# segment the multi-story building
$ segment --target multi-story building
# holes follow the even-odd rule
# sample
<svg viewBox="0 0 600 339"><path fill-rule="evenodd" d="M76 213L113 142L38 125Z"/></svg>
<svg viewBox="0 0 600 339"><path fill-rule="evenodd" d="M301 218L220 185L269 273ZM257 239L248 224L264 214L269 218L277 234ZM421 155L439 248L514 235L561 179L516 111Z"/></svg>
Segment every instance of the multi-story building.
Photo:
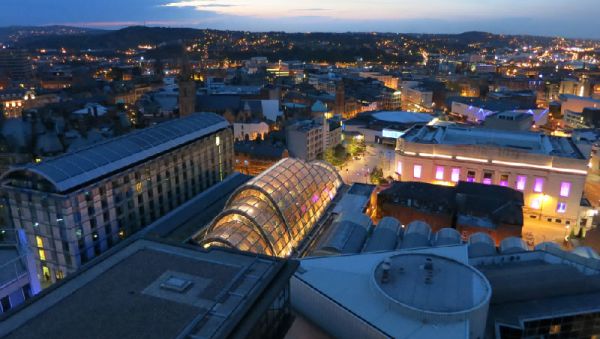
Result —
<svg viewBox="0 0 600 339"><path fill-rule="evenodd" d="M74 271L83 264L106 250L122 239L156 220L214 184L221 181L233 171L233 139L229 124L223 117L210 113L201 113L170 121L116 138L36 164L31 164L11 169L3 177L3 188L8 197L9 214L15 227L26 231L30 245L36 256L39 275L52 282Z"/></svg>
<svg viewBox="0 0 600 339"><path fill-rule="evenodd" d="M40 283L36 272L33 254L29 249L27 245L27 239L22 229L18 231L2 229L0 232L0 314L5 313L24 302L40 291Z"/></svg>
<svg viewBox="0 0 600 339"><path fill-rule="evenodd" d="M511 187L524 193L524 232L530 232L534 234L536 241L561 240L571 232L579 233L581 228L592 227L588 209L581 207L584 187L588 171L588 160L575 144L571 138L562 138L531 132L515 132L473 127L443 126L427 126L420 128L414 128L398 139L396 151L397 174L400 180L425 182L446 185L454 185L460 181L476 182Z"/></svg>
<svg viewBox="0 0 600 339"><path fill-rule="evenodd" d="M15 90L8 90L0 92L0 112L4 118L21 118L23 110L32 107L31 102L36 99L35 92L28 90L17 89Z"/></svg>
<svg viewBox="0 0 600 339"><path fill-rule="evenodd" d="M433 96L433 91L424 88L416 87L405 87L402 91L402 109L407 111L424 112L428 112L432 111L434 107Z"/></svg>
<svg viewBox="0 0 600 339"><path fill-rule="evenodd" d="M25 50L13 49L0 49L0 74L5 74L14 82L25 82L32 79L33 74L33 68L29 54Z"/></svg>
<svg viewBox="0 0 600 339"><path fill-rule="evenodd" d="M287 127L286 128L286 137L289 154L293 157L302 159L308 161L316 160L318 156L324 152L326 144L324 137L324 127L322 124L312 120L307 120L305 121L301 121Z"/></svg>
<svg viewBox="0 0 600 339"><path fill-rule="evenodd" d="M600 100L589 97L583 97L574 95L566 94L560 95L561 109L561 114L565 115L569 112L582 113L585 108L600 108Z"/></svg>

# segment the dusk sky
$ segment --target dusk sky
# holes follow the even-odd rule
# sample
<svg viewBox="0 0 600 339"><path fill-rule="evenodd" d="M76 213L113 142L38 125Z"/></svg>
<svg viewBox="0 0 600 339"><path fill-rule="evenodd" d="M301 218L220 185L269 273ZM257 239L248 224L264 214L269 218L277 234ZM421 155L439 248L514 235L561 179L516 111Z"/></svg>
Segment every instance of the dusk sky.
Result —
<svg viewBox="0 0 600 339"><path fill-rule="evenodd" d="M0 26L15 25L39 25L60 24L104 28L118 28L126 26L146 24L156 26L187 27L257 31L278 30L291 32L340 31L367 31L433 33L456 33L472 30L514 34L557 35L569 37L600 38L600 7L597 0L434 0L425 1L409 0L226 0L0 0Z"/></svg>

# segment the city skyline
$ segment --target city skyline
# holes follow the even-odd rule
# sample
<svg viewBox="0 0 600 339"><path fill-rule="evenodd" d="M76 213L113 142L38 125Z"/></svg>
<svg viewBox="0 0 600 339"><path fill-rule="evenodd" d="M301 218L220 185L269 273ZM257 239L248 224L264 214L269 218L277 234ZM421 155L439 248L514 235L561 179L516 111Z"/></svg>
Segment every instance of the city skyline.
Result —
<svg viewBox="0 0 600 339"><path fill-rule="evenodd" d="M426 4L386 0L345 2L338 0L309 0L298 3L284 3L274 0L249 1L241 0L131 0L124 2L115 0L82 2L73 0L60 0L51 3L39 0L8 0L3 2L0 20L4 26L15 25L63 25L109 29L115 29L135 25L204 28L254 31L325 32L365 31L411 33L460 33L466 31L483 31L502 34L521 34L551 36L562 36L570 38L600 38L594 19L600 12L591 0L580 0L568 2L534 0L524 3L514 0L483 3L471 0L462 0L449 3L438 0L430 1ZM28 9L27 19L22 16L23 7Z"/></svg>

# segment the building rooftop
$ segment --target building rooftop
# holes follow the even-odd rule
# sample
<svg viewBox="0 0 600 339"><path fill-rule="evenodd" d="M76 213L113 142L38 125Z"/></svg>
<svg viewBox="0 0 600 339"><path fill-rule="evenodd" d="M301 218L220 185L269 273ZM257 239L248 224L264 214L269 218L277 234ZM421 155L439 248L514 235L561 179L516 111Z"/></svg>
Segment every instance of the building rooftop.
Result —
<svg viewBox="0 0 600 339"><path fill-rule="evenodd" d="M385 259L377 265L374 272L376 285L384 295L399 306L417 310L418 312L451 313L465 312L484 303L491 295L491 289L485 278L473 268L458 261L440 256L427 254L396 254ZM387 280L382 277L386 268L389 273Z"/></svg>
<svg viewBox="0 0 600 339"><path fill-rule="evenodd" d="M509 111L503 111L505 112L500 112L491 114L486 117L486 120L490 119L494 119L505 120L513 121L532 120L532 114L527 113L523 112Z"/></svg>
<svg viewBox="0 0 600 339"><path fill-rule="evenodd" d="M492 287L493 293L490 304L490 311L495 321L519 327L521 322L526 319L546 318L550 314L574 314L600 311L600 265L598 260L581 257L572 252L564 252L557 248L547 248L543 251L539 250L515 254L499 255L492 257L475 258L470 262L487 277Z"/></svg>
<svg viewBox="0 0 600 339"><path fill-rule="evenodd" d="M236 154L245 154L253 157L267 159L281 159L286 151L286 148L284 144L279 142L275 142L275 143L270 140L265 140L260 142L254 141L243 141L235 142L234 149Z"/></svg>
<svg viewBox="0 0 600 339"><path fill-rule="evenodd" d="M406 124L407 123L427 123L431 121L434 117L430 114L409 112L403 111L384 111L375 113L372 115L375 119L387 122L393 122Z"/></svg>
<svg viewBox="0 0 600 339"><path fill-rule="evenodd" d="M31 302L6 315L0 322L0 336L8 338L74 338L84 336L99 338L162 338L175 337L222 338L235 334L240 335L238 325L252 315L252 308L260 301L260 297L280 274L290 276L295 269L295 263L233 251L216 249L207 251L145 240L137 240L119 251L88 267L41 294Z"/></svg>
<svg viewBox="0 0 600 339"><path fill-rule="evenodd" d="M586 159L571 138L558 137L546 135L538 132L510 131L493 129L478 127L472 127L452 125L454 126L426 126L412 129L405 133L402 137L405 142L427 144L456 145L466 145L508 148L524 152L544 155L580 159Z"/></svg>
<svg viewBox="0 0 600 339"><path fill-rule="evenodd" d="M461 316L453 317L463 311L475 308L488 301L492 292L485 278L475 270L467 266L467 247L462 245L426 249L370 253L324 257L304 258L294 277L327 297L342 308L346 312L350 312L362 321L379 330L380 335L399 338L466 338L469 334L469 321ZM391 256L392 272L388 286L383 286L379 280L381 276L381 264ZM423 266L427 258L432 258L434 270L432 284L425 283ZM404 267L404 273L400 273L400 267Z"/></svg>
<svg viewBox="0 0 600 339"><path fill-rule="evenodd" d="M222 117L212 113L201 113L165 122L158 125L95 144L91 146L53 158L48 159L38 164L30 164L16 167L7 172L3 177L5 179L23 172L36 174L47 180L56 192L64 192L93 181L167 151L184 145L197 139L228 127L228 122Z"/></svg>

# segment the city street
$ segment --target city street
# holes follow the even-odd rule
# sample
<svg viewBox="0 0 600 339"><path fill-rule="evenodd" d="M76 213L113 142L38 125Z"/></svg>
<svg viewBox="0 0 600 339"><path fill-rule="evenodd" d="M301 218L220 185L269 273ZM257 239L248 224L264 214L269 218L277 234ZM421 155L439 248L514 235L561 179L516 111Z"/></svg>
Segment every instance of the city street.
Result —
<svg viewBox="0 0 600 339"><path fill-rule="evenodd" d="M352 159L348 161L340 168L338 167L339 172L345 183L369 183L369 173L376 167L382 168L384 172L384 177L390 176L394 176L394 150L390 147L378 144L367 144L366 151L364 155L360 157L360 160L356 160Z"/></svg>

